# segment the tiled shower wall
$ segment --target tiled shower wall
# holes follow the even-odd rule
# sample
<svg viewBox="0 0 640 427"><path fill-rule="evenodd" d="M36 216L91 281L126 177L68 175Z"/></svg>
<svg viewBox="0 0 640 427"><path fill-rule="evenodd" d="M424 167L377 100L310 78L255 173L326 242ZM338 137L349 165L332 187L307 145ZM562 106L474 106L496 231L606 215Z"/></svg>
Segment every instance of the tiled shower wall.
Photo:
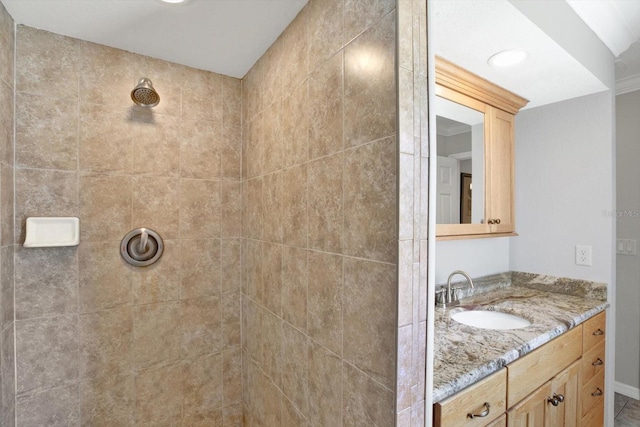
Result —
<svg viewBox="0 0 640 427"><path fill-rule="evenodd" d="M13 144L13 120L14 100L13 95L14 73L13 69L14 57L14 22L0 2L0 403L0 426L13 426L14 420L15 394L14 355L14 327L13 294L14 290L13 273L13 200L13 179L14 175Z"/></svg>
<svg viewBox="0 0 640 427"><path fill-rule="evenodd" d="M396 2L392 0L311 0L243 80L244 273L243 288L243 360L245 425L290 426L394 426L395 419L397 304L397 146L396 123Z"/></svg>
<svg viewBox="0 0 640 427"><path fill-rule="evenodd" d="M16 82L15 317L17 367L15 412L18 426L131 425L237 426L242 424L240 325L241 234L241 81L19 25L17 32ZM81 245L69 248L22 249L27 216L79 216L81 224ZM119 254L119 242L128 231L141 227L152 228L164 238L165 252L161 260L150 268L135 268L124 263ZM162 99L158 107L151 110L133 108L129 92L143 75L152 79Z"/></svg>
<svg viewBox="0 0 640 427"><path fill-rule="evenodd" d="M399 152L399 238L398 311L397 418L397 427L423 427L425 423L425 397L427 293L428 227L428 151L427 32L427 2L423 0L398 0L398 36Z"/></svg>

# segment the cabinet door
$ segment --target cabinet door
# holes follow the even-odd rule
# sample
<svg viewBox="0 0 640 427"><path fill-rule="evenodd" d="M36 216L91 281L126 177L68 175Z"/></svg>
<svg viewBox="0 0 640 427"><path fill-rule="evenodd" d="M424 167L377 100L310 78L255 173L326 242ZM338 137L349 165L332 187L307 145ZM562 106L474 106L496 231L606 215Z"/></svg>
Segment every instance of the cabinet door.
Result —
<svg viewBox="0 0 640 427"><path fill-rule="evenodd" d="M578 427L579 414L578 410L579 402L579 380L580 374L581 362L579 359L551 380L551 399L555 397L560 400L556 407L547 401L549 406L547 408L545 426Z"/></svg>
<svg viewBox="0 0 640 427"><path fill-rule="evenodd" d="M545 414L548 403L547 400L551 393L551 380L543 385L507 412L507 422L508 426L527 427L545 427Z"/></svg>
<svg viewBox="0 0 640 427"><path fill-rule="evenodd" d="M487 132L490 143L486 145L487 156L486 161L486 186L487 190L486 205L486 219L491 228L491 233L506 233L515 231L515 222L513 192L514 184L514 142L515 138L514 129L514 115L493 107L488 107L485 115L487 124Z"/></svg>

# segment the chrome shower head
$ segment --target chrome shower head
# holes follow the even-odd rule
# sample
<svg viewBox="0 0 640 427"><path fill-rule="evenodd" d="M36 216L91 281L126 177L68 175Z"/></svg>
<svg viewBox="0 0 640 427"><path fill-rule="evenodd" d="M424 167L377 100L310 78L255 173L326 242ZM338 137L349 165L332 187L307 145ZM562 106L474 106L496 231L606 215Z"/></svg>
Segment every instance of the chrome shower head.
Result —
<svg viewBox="0 0 640 427"><path fill-rule="evenodd" d="M149 108L154 107L158 105L160 101L160 97L154 88L152 83L150 79L143 77L139 81L136 87L132 90L131 94L131 98L136 105Z"/></svg>

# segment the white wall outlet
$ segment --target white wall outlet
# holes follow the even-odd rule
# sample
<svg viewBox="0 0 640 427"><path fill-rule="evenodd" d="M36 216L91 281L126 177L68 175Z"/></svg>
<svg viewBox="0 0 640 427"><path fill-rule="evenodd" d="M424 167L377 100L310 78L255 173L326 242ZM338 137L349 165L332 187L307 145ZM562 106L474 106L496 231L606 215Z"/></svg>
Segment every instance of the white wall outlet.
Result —
<svg viewBox="0 0 640 427"><path fill-rule="evenodd" d="M588 245L576 245L575 250L575 261L576 265L592 266L592 247Z"/></svg>
<svg viewBox="0 0 640 427"><path fill-rule="evenodd" d="M617 254L634 256L637 255L637 240L633 239L617 239Z"/></svg>

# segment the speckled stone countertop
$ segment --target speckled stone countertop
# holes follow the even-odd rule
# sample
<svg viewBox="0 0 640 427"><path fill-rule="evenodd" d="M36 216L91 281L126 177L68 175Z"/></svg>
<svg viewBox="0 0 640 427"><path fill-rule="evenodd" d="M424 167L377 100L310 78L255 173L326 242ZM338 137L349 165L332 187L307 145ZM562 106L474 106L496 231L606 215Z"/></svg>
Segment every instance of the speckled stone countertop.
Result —
<svg viewBox="0 0 640 427"><path fill-rule="evenodd" d="M529 287L513 285L495 288L491 291L462 299L459 306L445 309L437 307L435 315L435 349L433 402L436 403L474 383L606 309L609 304L604 301L542 290ZM480 329L464 325L450 319L451 314L466 309L481 309L501 311L521 316L531 321L531 325L523 329L509 330L498 330Z"/></svg>

